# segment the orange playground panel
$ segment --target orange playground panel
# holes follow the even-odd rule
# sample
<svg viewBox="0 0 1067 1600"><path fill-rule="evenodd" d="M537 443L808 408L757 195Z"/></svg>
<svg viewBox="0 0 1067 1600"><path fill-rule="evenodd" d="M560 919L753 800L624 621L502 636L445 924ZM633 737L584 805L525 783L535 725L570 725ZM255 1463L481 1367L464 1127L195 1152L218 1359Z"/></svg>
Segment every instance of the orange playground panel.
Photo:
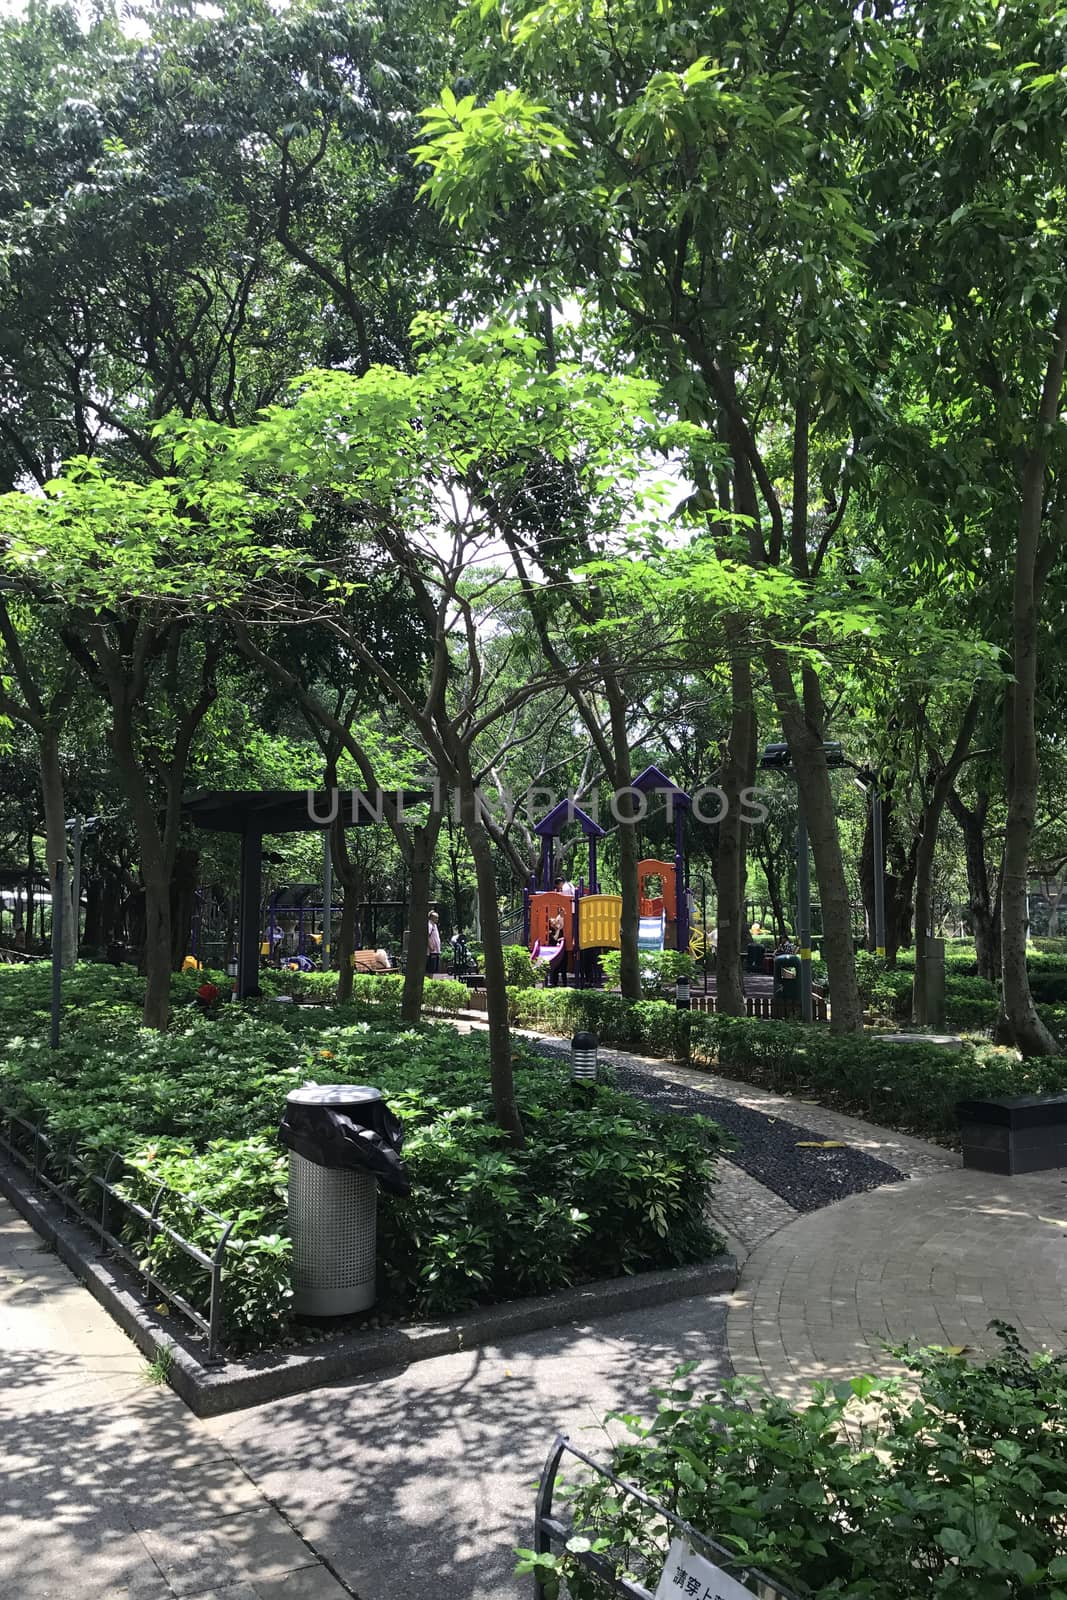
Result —
<svg viewBox="0 0 1067 1600"><path fill-rule="evenodd" d="M657 916L665 913L668 920L674 920L676 913L676 877L674 865L669 862L648 859L638 862L638 886L640 915L644 917ZM662 885L662 894L655 897L646 897L645 891L648 880L653 877L659 877Z"/></svg>
<svg viewBox="0 0 1067 1600"><path fill-rule="evenodd" d="M574 904L573 897L552 891L543 891L530 895L530 946L539 941L542 946L554 945L555 941L549 934L548 925L551 918L561 911L564 917L564 943L569 950L575 948Z"/></svg>

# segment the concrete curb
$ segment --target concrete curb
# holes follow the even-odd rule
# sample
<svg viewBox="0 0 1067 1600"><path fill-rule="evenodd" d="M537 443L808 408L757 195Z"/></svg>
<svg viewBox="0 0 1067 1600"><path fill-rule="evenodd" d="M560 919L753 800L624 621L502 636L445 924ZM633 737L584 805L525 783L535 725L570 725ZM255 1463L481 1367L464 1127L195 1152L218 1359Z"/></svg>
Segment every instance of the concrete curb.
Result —
<svg viewBox="0 0 1067 1600"><path fill-rule="evenodd" d="M536 1331L699 1296L729 1292L737 1286L739 1271L735 1258L725 1253L691 1266L593 1282L555 1294L481 1308L446 1323L415 1325L347 1336L228 1362L224 1367L205 1368L193 1339L176 1321L168 1326L155 1315L137 1290L132 1273L101 1255L90 1232L65 1216L60 1203L33 1191L28 1176L6 1160L0 1162L0 1191L119 1324L149 1361L167 1347L173 1356L169 1383L198 1417L217 1416L380 1370L461 1351Z"/></svg>

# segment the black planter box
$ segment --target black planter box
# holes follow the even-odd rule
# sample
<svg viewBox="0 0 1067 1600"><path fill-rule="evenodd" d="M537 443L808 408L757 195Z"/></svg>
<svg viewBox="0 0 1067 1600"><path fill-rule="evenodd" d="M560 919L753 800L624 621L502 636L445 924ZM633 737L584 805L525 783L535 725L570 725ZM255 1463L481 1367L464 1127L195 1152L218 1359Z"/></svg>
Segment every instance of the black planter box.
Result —
<svg viewBox="0 0 1067 1600"><path fill-rule="evenodd" d="M962 1101L957 1104L957 1113L961 1129L964 1167L1005 1175L1024 1174L1067 1166L1067 1095L1030 1095Z"/></svg>

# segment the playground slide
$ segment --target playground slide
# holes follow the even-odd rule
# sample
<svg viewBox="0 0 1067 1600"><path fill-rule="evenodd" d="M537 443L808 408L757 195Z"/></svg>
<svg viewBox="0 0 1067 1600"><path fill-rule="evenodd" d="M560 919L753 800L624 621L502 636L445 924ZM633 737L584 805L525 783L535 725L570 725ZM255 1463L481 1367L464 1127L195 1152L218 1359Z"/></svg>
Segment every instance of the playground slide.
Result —
<svg viewBox="0 0 1067 1600"><path fill-rule="evenodd" d="M566 953L566 946L564 942L556 945L541 945L538 955L538 959L547 961L550 974L555 975L565 963Z"/></svg>
<svg viewBox="0 0 1067 1600"><path fill-rule="evenodd" d="M639 918L638 949L648 951L663 951L665 941L665 920L662 914L656 916Z"/></svg>

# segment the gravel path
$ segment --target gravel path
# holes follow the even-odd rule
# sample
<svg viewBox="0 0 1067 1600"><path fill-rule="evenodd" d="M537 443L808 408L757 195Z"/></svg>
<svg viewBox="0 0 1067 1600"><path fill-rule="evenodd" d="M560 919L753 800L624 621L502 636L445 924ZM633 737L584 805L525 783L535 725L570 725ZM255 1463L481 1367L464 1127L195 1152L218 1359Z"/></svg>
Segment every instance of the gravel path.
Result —
<svg viewBox="0 0 1067 1600"><path fill-rule="evenodd" d="M826 1137L799 1124L738 1104L729 1098L701 1091L658 1075L621 1051L600 1051L610 1063L619 1087L661 1110L710 1117L735 1137L738 1146L726 1158L800 1212L811 1212L855 1194L906 1180L907 1173L848 1145L824 1148ZM546 1040L526 1043L538 1052L557 1058L569 1056L569 1045Z"/></svg>

